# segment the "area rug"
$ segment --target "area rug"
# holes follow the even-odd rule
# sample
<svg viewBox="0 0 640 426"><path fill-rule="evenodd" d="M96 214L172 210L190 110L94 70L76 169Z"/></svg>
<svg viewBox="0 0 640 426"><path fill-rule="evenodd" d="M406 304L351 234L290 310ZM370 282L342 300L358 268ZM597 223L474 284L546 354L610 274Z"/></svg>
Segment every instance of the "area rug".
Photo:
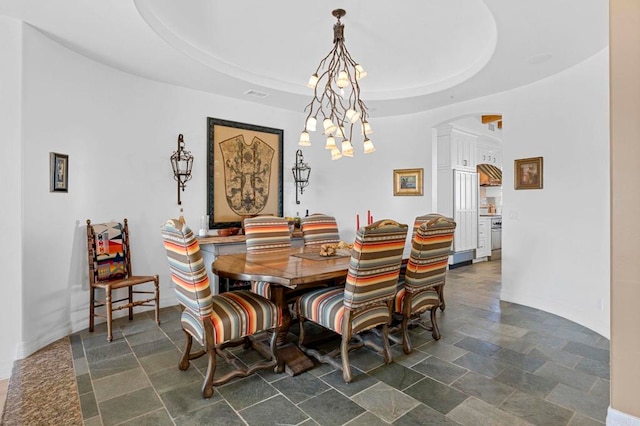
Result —
<svg viewBox="0 0 640 426"><path fill-rule="evenodd" d="M70 343L68 337L64 337L22 360L17 361L13 369L8 388L6 401L1 425L82 425L82 416L73 365Z"/></svg>

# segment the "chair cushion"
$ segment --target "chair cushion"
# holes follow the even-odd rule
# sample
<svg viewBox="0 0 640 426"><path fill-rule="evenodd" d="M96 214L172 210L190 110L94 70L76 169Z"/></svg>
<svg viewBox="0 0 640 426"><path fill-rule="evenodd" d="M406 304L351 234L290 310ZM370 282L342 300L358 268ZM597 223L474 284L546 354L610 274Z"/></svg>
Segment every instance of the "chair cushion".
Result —
<svg viewBox="0 0 640 426"><path fill-rule="evenodd" d="M252 292L257 294L268 299L272 298L271 297L271 283L264 281L251 281L251 290Z"/></svg>
<svg viewBox="0 0 640 426"><path fill-rule="evenodd" d="M301 227L303 235L304 243L306 245L337 244L340 240L340 237L337 224L335 218L331 216L320 214L313 214L313 215L305 217L301 219Z"/></svg>
<svg viewBox="0 0 640 426"><path fill-rule="evenodd" d="M229 292L213 296L213 305L211 319L214 331L216 345L229 341L236 340L265 330L269 330L281 324L281 312L274 303L250 291L242 290Z"/></svg>
<svg viewBox="0 0 640 426"><path fill-rule="evenodd" d="M416 313L433 306L439 306L439 296L437 292L434 288L427 288L425 290L413 295L411 299L411 305L410 312ZM403 282L399 282L394 303L394 311L401 314L403 313L403 304L407 297L407 293Z"/></svg>
<svg viewBox="0 0 640 426"><path fill-rule="evenodd" d="M318 324L339 334L344 333L343 320L345 315L344 296L344 287L334 288L321 289L304 294L300 298L300 315ZM386 304L372 305L352 313L351 322L351 329L353 334L355 334L378 325L383 324L389 321L389 311Z"/></svg>
<svg viewBox="0 0 640 426"><path fill-rule="evenodd" d="M250 218L246 219L244 223L246 239L246 245L247 251L277 249L287 248L291 246L289 226L287 220L281 217L265 216Z"/></svg>
<svg viewBox="0 0 640 426"><path fill-rule="evenodd" d="M95 244L96 281L101 282L125 278L127 274L126 259L124 249L123 232L122 234L123 227L121 223L113 222L108 223L91 225L94 234Z"/></svg>

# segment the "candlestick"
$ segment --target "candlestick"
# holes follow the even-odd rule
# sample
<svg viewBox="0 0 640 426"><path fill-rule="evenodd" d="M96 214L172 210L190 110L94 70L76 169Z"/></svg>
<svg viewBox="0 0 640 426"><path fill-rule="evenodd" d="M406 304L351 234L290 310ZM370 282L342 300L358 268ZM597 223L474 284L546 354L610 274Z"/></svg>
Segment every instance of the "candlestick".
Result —
<svg viewBox="0 0 640 426"><path fill-rule="evenodd" d="M371 214L369 209L367 212L367 225L370 225L372 223L371 220Z"/></svg>
<svg viewBox="0 0 640 426"><path fill-rule="evenodd" d="M356 232L360 227L360 223L359 214L356 214Z"/></svg>

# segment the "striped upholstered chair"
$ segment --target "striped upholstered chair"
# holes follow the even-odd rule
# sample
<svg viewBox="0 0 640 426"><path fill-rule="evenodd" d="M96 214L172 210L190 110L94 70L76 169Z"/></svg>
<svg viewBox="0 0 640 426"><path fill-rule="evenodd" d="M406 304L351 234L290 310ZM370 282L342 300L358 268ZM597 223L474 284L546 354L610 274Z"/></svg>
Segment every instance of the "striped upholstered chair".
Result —
<svg viewBox="0 0 640 426"><path fill-rule="evenodd" d="M133 320L133 307L138 306L155 306L155 320L159 325L159 275L142 276L133 274L132 270L129 237L128 222L126 218L121 222L115 222L92 224L90 220L86 221L90 292L89 332L94 332L95 316L105 317L107 326L107 340L111 342L113 338L112 325L112 317L113 311L128 309L129 320ZM113 295L121 289L127 289L129 295L114 300ZM104 300L96 299L96 289L104 290ZM140 284L153 283L153 290L142 290ZM95 309L105 307L105 315L98 314ZM150 296L135 296L141 294L147 294Z"/></svg>
<svg viewBox="0 0 640 426"><path fill-rule="evenodd" d="M415 236L418 229L424 223L428 222L434 218L434 213L423 215L415 218L414 223L412 234L412 241ZM439 298L439 308L444 312L446 305L444 298L444 285L437 287ZM406 270L406 263L401 270L401 281L403 280ZM455 229L455 222L454 227Z"/></svg>
<svg viewBox="0 0 640 426"><path fill-rule="evenodd" d="M417 229L412 241L411 253L404 278L399 280L394 306L395 312L402 315L402 320L400 328L402 332L402 343L404 352L408 354L412 349L409 333L409 326L415 324L431 331L434 339L438 340L440 336L437 324L436 311L440 304L441 290L445 283L445 276L447 268L448 260L456 224L452 219L436 214L424 216L425 220ZM430 311L431 326L426 325L419 316L428 310Z"/></svg>
<svg viewBox="0 0 640 426"><path fill-rule="evenodd" d="M255 253L264 251L279 250L289 250L291 247L291 237L288 223L285 218L272 216L259 216L245 219L244 223L244 227L246 238L246 248L248 253ZM270 283L263 281L251 281L251 291L266 298L271 298Z"/></svg>
<svg viewBox="0 0 640 426"><path fill-rule="evenodd" d="M408 227L391 220L382 220L357 230L345 287L335 287L317 290L304 294L298 299L297 306L300 322L299 345L304 352L343 371L343 378L348 384L352 378L348 354L349 350L368 345L382 354L387 365L392 361L388 338L388 326L390 322L398 278ZM304 347L304 323L307 319L341 335L341 343L340 347L325 355L313 349ZM362 339L358 334L378 326L382 326L383 347ZM339 353L341 357L341 363L335 359ZM351 344L353 338L356 342Z"/></svg>
<svg viewBox="0 0 640 426"><path fill-rule="evenodd" d="M202 396L209 399L213 394L213 387L223 384L236 377L245 377L261 369L275 368L276 373L283 371L284 365L278 356L276 350L276 339L281 322L281 312L274 303L249 291L241 290L212 295L209 281L198 242L187 225L177 219L170 219L162 228L162 234L178 301L183 309L181 316L181 323L186 339L185 347L179 366L182 371L189 367L189 362L206 354L208 358L208 366L202 389ZM247 367L231 354L227 352L225 348L249 343L249 336L268 330L273 330L270 342L271 359L256 362ZM216 367L216 353L235 368L221 377L214 379ZM203 350L191 353L193 339L203 346Z"/></svg>
<svg viewBox="0 0 640 426"><path fill-rule="evenodd" d="M318 246L324 244L336 244L340 242L340 235L335 217L323 214L313 214L301 219L301 228L305 247L306 246Z"/></svg>

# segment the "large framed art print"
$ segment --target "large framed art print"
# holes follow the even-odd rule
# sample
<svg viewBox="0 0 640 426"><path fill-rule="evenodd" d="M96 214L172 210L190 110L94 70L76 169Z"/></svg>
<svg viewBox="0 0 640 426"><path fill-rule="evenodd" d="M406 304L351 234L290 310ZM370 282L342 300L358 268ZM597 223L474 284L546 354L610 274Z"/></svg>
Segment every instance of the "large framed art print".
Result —
<svg viewBox="0 0 640 426"><path fill-rule="evenodd" d="M207 169L207 203L211 229L240 226L244 218L259 215L283 216L283 130L268 127L212 118L208 118Z"/></svg>

